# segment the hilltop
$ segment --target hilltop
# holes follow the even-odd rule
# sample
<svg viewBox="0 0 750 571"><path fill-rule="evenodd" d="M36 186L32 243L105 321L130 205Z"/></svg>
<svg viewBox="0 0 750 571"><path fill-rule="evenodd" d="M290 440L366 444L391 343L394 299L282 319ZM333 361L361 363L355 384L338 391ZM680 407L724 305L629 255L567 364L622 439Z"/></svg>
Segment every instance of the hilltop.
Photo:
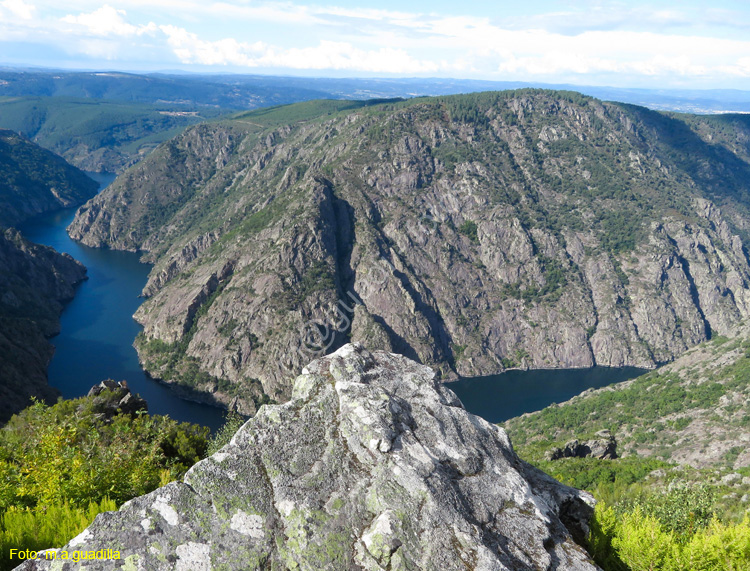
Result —
<svg viewBox="0 0 750 571"><path fill-rule="evenodd" d="M156 378L188 384L251 412L269 398L282 401L292 394L288 380L309 358L335 349L350 340L401 353L437 368L444 379L493 373L512 367L544 368L630 365L651 368L670 361L698 343L729 331L750 313L750 267L744 245L750 225L746 118L722 119L663 114L635 106L602 102L570 91L520 90L457 96L374 102L317 101L238 114L231 119L192 127L125 172L106 191L82 207L69 230L72 236L91 246L140 251L155 265L144 293L148 298L135 316L145 327L136 344L145 369Z"/></svg>
<svg viewBox="0 0 750 571"><path fill-rule="evenodd" d="M413 569L456 571L476 568L496 570L567 569L585 571L597 569L581 545L588 530L592 497L562 485L517 458L504 431L465 411L453 393L436 381L434 372L399 355L367 351L359 345L347 345L328 357L312 362L294 382L293 400L283 405L266 405L235 434L228 446L192 467L183 479L127 502L119 511L102 514L62 551L119 549L118 560L97 561L97 568L198 569L402 570ZM19 569L74 569L84 564L49 560L42 554Z"/></svg>

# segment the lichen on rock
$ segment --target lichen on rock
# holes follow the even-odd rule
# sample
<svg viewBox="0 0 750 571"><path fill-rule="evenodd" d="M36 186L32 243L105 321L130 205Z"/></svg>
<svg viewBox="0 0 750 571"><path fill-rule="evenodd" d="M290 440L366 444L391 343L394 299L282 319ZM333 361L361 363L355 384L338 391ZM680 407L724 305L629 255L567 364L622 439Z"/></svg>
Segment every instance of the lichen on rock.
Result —
<svg viewBox="0 0 750 571"><path fill-rule="evenodd" d="M270 569L331 570L598 569L574 540L585 537L593 497L559 483L517 458L505 431L466 411L457 397L437 380L433 370L401 356L380 351L371 353L358 344L350 344L308 365L296 380L291 401L281 405L264 405L221 451L195 465L183 479L124 504L119 511L101 514L77 541L76 550L120 549L122 559L130 557L138 569ZM41 558L27 562L19 569L52 569L53 562ZM114 569L121 561L97 561L96 569ZM82 564L56 562L60 570L83 568Z"/></svg>

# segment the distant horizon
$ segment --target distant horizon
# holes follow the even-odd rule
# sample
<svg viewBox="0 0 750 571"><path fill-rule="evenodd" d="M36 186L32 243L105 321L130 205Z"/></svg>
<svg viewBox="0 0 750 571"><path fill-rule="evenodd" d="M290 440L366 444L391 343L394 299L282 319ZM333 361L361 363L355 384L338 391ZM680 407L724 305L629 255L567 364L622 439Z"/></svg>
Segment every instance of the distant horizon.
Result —
<svg viewBox="0 0 750 571"><path fill-rule="evenodd" d="M337 0L332 4L319 4L306 0L212 0L202 3L192 0L115 0L102 4L94 0L79 0L63 5L51 0L0 0L0 52L7 66L99 71L124 69L137 73L157 73L167 70L188 74L251 74L300 77L355 78L425 78L582 85L634 89L721 89L750 90L750 6L739 0L717 0L709 6L697 0L634 0L628 3L617 0L541 0L531 3L498 3L481 0L460 6L444 0L381 1L365 3Z"/></svg>
<svg viewBox="0 0 750 571"><path fill-rule="evenodd" d="M358 81L431 82L470 82L491 84L522 84L530 87L541 86L545 88L591 88L630 91L683 93L692 92L707 93L728 92L747 93L750 97L750 88L696 87L655 86L651 87L606 84L551 82L533 80L491 79L451 76L406 76L384 75L332 75L293 73L293 71L275 72L263 70L237 71L210 69L205 70L189 69L155 69L143 70L111 67L107 68L81 67L59 67L47 65L15 64L0 62L0 70L16 72L102 74L119 74L135 76L161 75L165 76L186 77L192 76L201 77L247 77L293 79Z"/></svg>

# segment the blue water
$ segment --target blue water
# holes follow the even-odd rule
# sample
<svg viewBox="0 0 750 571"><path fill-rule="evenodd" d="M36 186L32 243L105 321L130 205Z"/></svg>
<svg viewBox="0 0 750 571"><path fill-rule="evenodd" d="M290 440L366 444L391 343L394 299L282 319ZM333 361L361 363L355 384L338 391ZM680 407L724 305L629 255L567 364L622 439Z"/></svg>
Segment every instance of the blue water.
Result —
<svg viewBox="0 0 750 571"><path fill-rule="evenodd" d="M138 262L139 254L87 247L70 239L65 230L75 216L76 208L70 208L42 215L24 224L20 230L28 240L54 247L57 251L68 253L87 267L89 279L78 286L75 297L65 308L61 317L61 333L50 340L56 348L48 373L50 384L60 390L64 398L75 398L86 394L91 387L104 379L127 380L131 389L146 399L151 413L166 414L179 421L188 421L208 426L214 430L223 423L223 411L218 408L177 398L173 391L149 378L141 368L132 344L141 327L131 318L142 301L139 296L146 282L151 266ZM102 175L88 173L104 187L114 179L114 175Z"/></svg>
<svg viewBox="0 0 750 571"><path fill-rule="evenodd" d="M636 377L648 370L631 367L618 368L598 367L585 369L566 369L518 371L514 370L491 376L467 378L445 385L458 395L467 410L493 423L499 423L524 413L538 411L554 403L563 402L590 388L599 388Z"/></svg>

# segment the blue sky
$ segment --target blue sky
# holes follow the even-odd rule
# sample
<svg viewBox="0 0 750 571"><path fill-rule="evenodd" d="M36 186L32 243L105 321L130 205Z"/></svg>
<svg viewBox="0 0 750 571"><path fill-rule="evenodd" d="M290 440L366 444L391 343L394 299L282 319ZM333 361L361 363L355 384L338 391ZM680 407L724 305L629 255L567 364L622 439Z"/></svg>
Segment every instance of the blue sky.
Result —
<svg viewBox="0 0 750 571"><path fill-rule="evenodd" d="M727 88L750 89L750 2L723 0L713 2L683 1L493 1L450 2L385 0L355 3L347 0L270 2L258 0L109 0L105 3L82 0L0 0L0 64L135 71L178 70L324 76L405 77L442 77L659 88Z"/></svg>

